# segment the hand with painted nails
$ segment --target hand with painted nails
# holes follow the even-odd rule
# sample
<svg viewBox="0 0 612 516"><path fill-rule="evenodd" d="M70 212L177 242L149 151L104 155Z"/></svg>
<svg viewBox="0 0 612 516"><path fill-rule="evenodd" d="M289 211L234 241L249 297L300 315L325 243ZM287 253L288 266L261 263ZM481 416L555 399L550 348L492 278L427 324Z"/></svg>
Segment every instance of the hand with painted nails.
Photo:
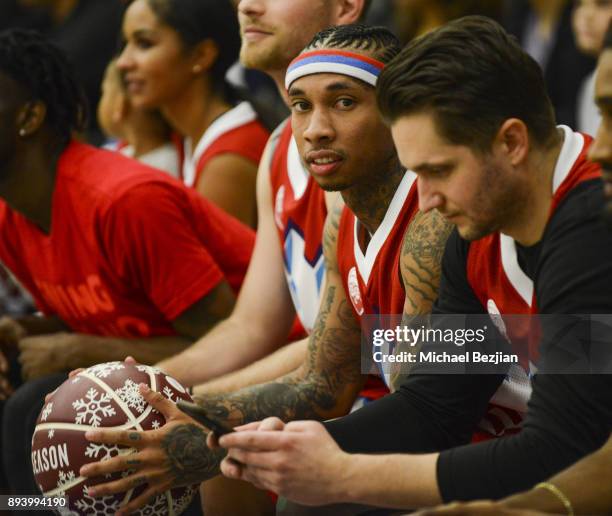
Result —
<svg viewBox="0 0 612 516"><path fill-rule="evenodd" d="M166 423L159 429L146 431L126 430L98 430L86 432L85 436L89 441L112 445L120 445L135 448L135 453L117 456L109 460L87 464L81 468L80 475L87 477L103 476L112 472L131 471L126 477L90 488L88 494L95 497L124 492L146 483L146 489L118 512L119 516L133 512L161 493L175 487L196 484L218 474L218 466L223 454L220 450L211 451L206 445L206 429L177 408L175 404L159 393L152 391L148 386L141 384L138 389L146 401L164 416Z"/></svg>

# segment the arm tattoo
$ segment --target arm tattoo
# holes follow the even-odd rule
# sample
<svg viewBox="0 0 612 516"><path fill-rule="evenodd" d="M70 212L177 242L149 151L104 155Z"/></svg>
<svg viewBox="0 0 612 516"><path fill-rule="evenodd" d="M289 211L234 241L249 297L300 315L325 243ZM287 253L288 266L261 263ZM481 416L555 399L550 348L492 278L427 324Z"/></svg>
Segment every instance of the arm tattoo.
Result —
<svg viewBox="0 0 612 516"><path fill-rule="evenodd" d="M444 253L446 241L452 230L452 226L436 211L434 210L426 214L419 212L410 224L406 233L403 246L400 267L406 293L408 315L429 313L437 295L440 277L442 257Z"/></svg>
<svg viewBox="0 0 612 516"><path fill-rule="evenodd" d="M210 450L206 444L206 434L200 427L193 424L184 424L173 428L163 439L162 446L167 456L169 469L174 476L174 485L187 485L195 483L199 483L212 477L219 473L219 465L225 453L223 450Z"/></svg>
<svg viewBox="0 0 612 516"><path fill-rule="evenodd" d="M425 214L421 212L417 213L409 226L405 236L401 256L400 268L406 294L406 298L402 320L402 326L410 326L413 322L422 323L422 314L429 314L437 296L441 271L441 264L447 240L453 228L436 210ZM411 368L405 364L396 363L391 369L391 385L393 390L397 389ZM413 354L418 353L420 346L413 346L405 342L397 342L395 353L407 352Z"/></svg>
<svg viewBox="0 0 612 516"><path fill-rule="evenodd" d="M332 210L326 224L324 242L328 281L314 328L309 341L306 359L301 369L276 381L246 389L228 395L206 396L196 397L196 402L202 406L214 417L234 425L276 416L285 421L296 419L320 419L325 417L338 406L339 398L362 383L360 368L360 327L345 296L343 288L337 274L336 257L336 244L341 208Z"/></svg>

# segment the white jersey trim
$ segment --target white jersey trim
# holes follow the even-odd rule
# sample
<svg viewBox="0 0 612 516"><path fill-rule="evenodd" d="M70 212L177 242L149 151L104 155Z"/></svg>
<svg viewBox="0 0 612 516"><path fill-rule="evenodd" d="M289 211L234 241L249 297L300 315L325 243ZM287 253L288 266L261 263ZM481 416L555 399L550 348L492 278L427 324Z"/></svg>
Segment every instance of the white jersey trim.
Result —
<svg viewBox="0 0 612 516"><path fill-rule="evenodd" d="M193 187L195 182L197 165L201 157L212 144L222 135L243 125L245 125L257 119L257 114L253 108L248 102L244 101L215 120L204 133L200 139L192 153L192 142L190 138L184 138L184 145L185 154L183 166L183 176L185 184L190 187Z"/></svg>
<svg viewBox="0 0 612 516"><path fill-rule="evenodd" d="M524 272L520 267L518 260L515 241L510 237L500 233L500 249L503 269L507 277L513 286L529 307L532 305L534 287L533 282ZM558 127L564 132L564 141L553 173L552 186L552 193L554 194L569 174L582 151L584 146L584 137L579 133L572 131L569 127L562 125Z"/></svg>
<svg viewBox="0 0 612 516"><path fill-rule="evenodd" d="M353 225L354 231L354 257L360 274L365 284L368 283L372 268L380 250L388 237L395 224L412 186L417 178L416 174L408 169L402 179L393 197L381 224L373 235L366 249L365 256L362 252L358 237L359 222L355 216Z"/></svg>
<svg viewBox="0 0 612 516"><path fill-rule="evenodd" d="M287 166L288 176L294 195L294 199L298 200L303 196L307 188L310 175L306 169L301 159L295 138L292 136L289 144L287 158Z"/></svg>
<svg viewBox="0 0 612 516"><path fill-rule="evenodd" d="M556 164L553 176L553 185L552 192L554 194L562 183L566 179L583 149L584 145L584 138L582 134L573 131L567 126L562 125L558 127L564 131L564 142Z"/></svg>
<svg viewBox="0 0 612 516"><path fill-rule="evenodd" d="M506 275L510 282L529 307L532 303L534 286L532 281L519 266L517 252L515 242L512 238L504 234L500 234L501 259L503 268Z"/></svg>

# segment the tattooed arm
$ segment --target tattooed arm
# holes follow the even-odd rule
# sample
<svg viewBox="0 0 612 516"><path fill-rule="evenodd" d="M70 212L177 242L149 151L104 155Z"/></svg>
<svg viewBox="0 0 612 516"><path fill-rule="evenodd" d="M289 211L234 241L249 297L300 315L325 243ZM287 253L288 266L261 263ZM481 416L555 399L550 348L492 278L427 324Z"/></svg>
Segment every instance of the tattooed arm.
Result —
<svg viewBox="0 0 612 516"><path fill-rule="evenodd" d="M440 279L442 259L447 240L453 228L435 209L426 213L417 213L405 233L401 256L400 271L406 293L402 325L409 326L413 319L421 315L430 313L437 296ZM398 370L393 369L391 383L393 390L397 389L403 380L407 370ZM416 350L406 343L398 343L397 352L413 352Z"/></svg>
<svg viewBox="0 0 612 516"><path fill-rule="evenodd" d="M345 294L337 266L337 239L340 216L343 206L339 201L328 216L324 231L323 242L326 270L326 284L316 322L308 343L307 358L298 370L273 382L245 389L233 394L203 397L197 397L196 401L216 418L231 425L237 425L275 415L285 421L296 419L324 419L346 414L363 383L363 378L360 372L360 328Z"/></svg>
<svg viewBox="0 0 612 516"><path fill-rule="evenodd" d="M293 419L324 419L346 414L364 382L360 371L360 327L346 298L338 271L336 256L338 226L342 206L338 205L329 215L324 232L324 249L327 271L326 285L315 327L309 340L306 360L296 372L269 383L260 385L229 394L207 397L197 397L197 401L215 419L232 426L276 415L285 421ZM125 431L100 430L86 437L97 442L124 444L138 449L137 454L118 457L86 466L80 473L88 477L124 470L136 470L133 474L116 481L96 486L94 492L99 495L125 491L140 483L146 482L150 486L147 492L158 493L173 485L206 480L217 474L222 456L219 450L210 450L206 447L204 429L174 407L164 407L161 396L141 391L146 400L166 416L167 423L160 429L146 432L130 432L138 438L131 440ZM127 507L132 510L145 501L142 497Z"/></svg>
<svg viewBox="0 0 612 516"><path fill-rule="evenodd" d="M114 480L88 487L89 496L99 497L115 493L122 493L146 484L146 488L117 512L117 516L130 513L173 487L197 484L203 479L210 478L218 473L218 465L224 454L223 450L210 450L206 445L206 429L177 408L175 404L160 394L152 391L146 386L140 385L140 393L147 402L162 415L166 422L162 428L148 431L97 429L85 433L85 437L91 441L113 445L120 445L131 449L106 461L86 464L80 470L80 475L90 478L95 477L100 478L113 472L126 471L126 474Z"/></svg>

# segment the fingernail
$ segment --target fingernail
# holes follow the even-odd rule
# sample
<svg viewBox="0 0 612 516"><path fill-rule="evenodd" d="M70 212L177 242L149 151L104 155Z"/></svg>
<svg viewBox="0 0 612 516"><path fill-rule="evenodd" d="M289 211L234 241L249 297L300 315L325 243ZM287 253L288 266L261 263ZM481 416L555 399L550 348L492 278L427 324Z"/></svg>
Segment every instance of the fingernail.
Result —
<svg viewBox="0 0 612 516"><path fill-rule="evenodd" d="M97 495L97 490L95 488L91 487L87 490L89 496L94 497Z"/></svg>
<svg viewBox="0 0 612 516"><path fill-rule="evenodd" d="M98 437L98 432L90 430L84 433L85 437L85 438L89 440L96 440Z"/></svg>
<svg viewBox="0 0 612 516"><path fill-rule="evenodd" d="M147 384L141 383L140 386L141 391L145 393L147 393L151 391L151 390Z"/></svg>
<svg viewBox="0 0 612 516"><path fill-rule="evenodd" d="M89 468L86 466L82 466L79 471L79 475L82 476L87 476L87 475Z"/></svg>

